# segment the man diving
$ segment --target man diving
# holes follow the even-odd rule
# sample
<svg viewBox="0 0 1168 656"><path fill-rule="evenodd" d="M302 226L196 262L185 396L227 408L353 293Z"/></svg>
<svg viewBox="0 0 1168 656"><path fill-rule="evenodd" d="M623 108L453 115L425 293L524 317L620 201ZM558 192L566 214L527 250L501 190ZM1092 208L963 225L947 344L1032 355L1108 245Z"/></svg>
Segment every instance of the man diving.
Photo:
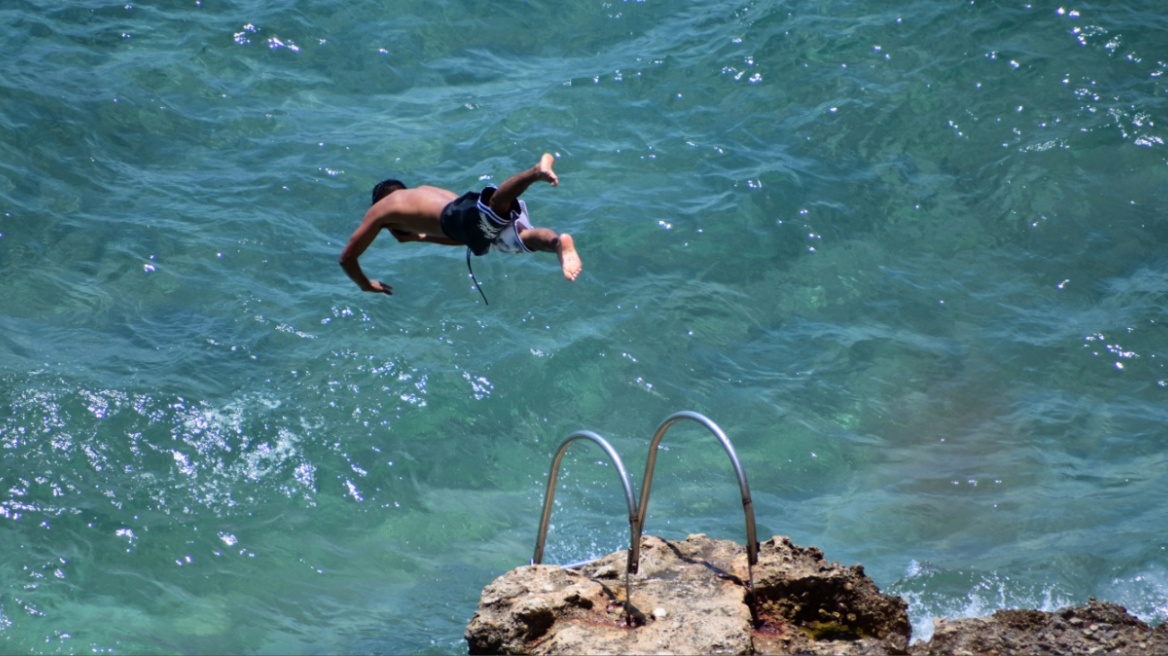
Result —
<svg viewBox="0 0 1168 656"><path fill-rule="evenodd" d="M558 187L558 178L553 170L554 156L545 152L536 165L510 177L497 187L488 186L480 192L469 192L460 196L449 190L425 185L410 189L398 180L388 179L376 185L372 193L372 204L340 255L339 263L348 276L364 291L392 295L392 287L376 280L370 280L362 270L358 260L384 228L400 242L422 242L467 247L478 257L492 250L509 253L548 252L557 254L564 278L573 282L582 271L582 263L570 235L565 233L558 234L550 228L533 226L527 214L526 203L518 198L529 187L540 180Z"/></svg>

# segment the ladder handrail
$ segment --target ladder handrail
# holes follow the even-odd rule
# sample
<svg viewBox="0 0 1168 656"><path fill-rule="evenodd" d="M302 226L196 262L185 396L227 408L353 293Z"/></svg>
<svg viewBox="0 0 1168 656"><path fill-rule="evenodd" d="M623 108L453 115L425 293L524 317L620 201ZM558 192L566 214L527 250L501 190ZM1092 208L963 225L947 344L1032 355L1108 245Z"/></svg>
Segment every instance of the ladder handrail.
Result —
<svg viewBox="0 0 1168 656"><path fill-rule="evenodd" d="M651 442L639 502L635 500L627 472L619 455L605 439L592 431L582 430L572 433L560 444L551 466L535 551L531 562L532 566L541 564L560 465L568 447L578 439L591 440L603 449L617 469L624 491L629 512L630 544L627 554L624 607L626 622L632 627L633 621L631 599L632 575L638 572L641 541L659 444L668 430L677 422L687 419L700 423L713 433L729 456L738 481L746 522L748 565L748 591L753 605L753 568L758 562L759 545L756 535L755 518L749 488L746 477L732 444L720 427L703 415L690 411L681 411L669 416L658 428ZM562 567L581 566L595 561L587 561Z"/></svg>
<svg viewBox="0 0 1168 656"><path fill-rule="evenodd" d="M637 509L629 477L621 459L613 447L602 437L592 431L583 430L574 432L562 442L553 460L549 474L544 506L535 551L530 564L535 565L541 564L548 525L554 501L555 487L561 462L569 445L579 439L590 439L604 450L617 469L624 491L629 512L630 536L633 544L639 542L640 532L634 524L637 520ZM633 548L630 548L626 573L636 573L636 561L633 556Z"/></svg>
<svg viewBox="0 0 1168 656"><path fill-rule="evenodd" d="M689 419L700 423L712 432L726 450L737 477L744 510L746 524L748 563L751 569L758 563L758 544L756 536L755 518L749 488L746 477L735 451L727 436L715 423L703 415L690 411L681 411L670 416L660 425L651 442L639 502L637 506L637 516L634 523L635 531L631 545L630 556L634 569L639 558L640 541L648 504L658 445L669 428L679 421Z"/></svg>

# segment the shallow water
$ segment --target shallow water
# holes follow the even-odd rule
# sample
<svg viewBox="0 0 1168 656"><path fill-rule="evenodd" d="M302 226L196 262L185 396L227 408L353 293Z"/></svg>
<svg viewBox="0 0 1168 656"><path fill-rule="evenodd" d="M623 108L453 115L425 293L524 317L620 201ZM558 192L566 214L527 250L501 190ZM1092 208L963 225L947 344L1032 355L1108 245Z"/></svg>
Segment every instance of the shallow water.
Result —
<svg viewBox="0 0 1168 656"><path fill-rule="evenodd" d="M1156 624L1168 616L1168 483L1165 223L1158 205L1168 188L1164 133L1167 18L1154 2L1055 4L1008 2L561 3L231 2L45 4L12 0L0 12L0 280L0 644L10 653L457 653L482 586L531 557L551 454L572 430L592 429L612 441L638 485L650 436L664 417L684 408L707 414L730 435L751 482L761 538L783 533L846 564L861 562L880 587L908 599L916 638L928 638L933 617L960 618L1018 606L1051 609L1100 597ZM477 258L474 269L491 303L485 307L466 275L462 250L379 240L361 261L370 275L394 285L395 297L361 294L334 263L380 178L472 190L532 164L544 150L556 153L560 187L535 186L525 196L535 221L576 236L586 273L570 285L547 256ZM742 515L727 458L700 428L672 429L658 461L646 532L676 539L695 532L742 541ZM627 527L617 475L598 450L582 444L565 457L546 561L575 561L626 547Z"/></svg>

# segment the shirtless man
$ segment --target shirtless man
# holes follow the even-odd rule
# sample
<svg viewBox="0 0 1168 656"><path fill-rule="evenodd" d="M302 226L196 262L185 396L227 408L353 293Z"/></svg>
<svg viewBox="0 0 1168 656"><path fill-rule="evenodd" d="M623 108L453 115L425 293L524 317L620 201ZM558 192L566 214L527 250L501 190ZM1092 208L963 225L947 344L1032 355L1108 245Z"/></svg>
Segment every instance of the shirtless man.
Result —
<svg viewBox="0 0 1168 656"><path fill-rule="evenodd" d="M492 187L458 196L454 192L431 186L421 186L410 190L398 180L385 180L373 188L373 203L342 252L339 263L349 277L364 291L392 295L392 288L382 282L368 279L360 267L358 259L372 243L382 229L386 229L400 242L421 242L468 247L478 257L492 249L511 253L534 252L556 252L565 278L574 282L583 268L570 234L559 234L548 228L532 226L526 212L526 204L518 198L533 182L542 181L558 187L558 178L553 170L554 157L546 152L535 166L510 177L497 188Z"/></svg>

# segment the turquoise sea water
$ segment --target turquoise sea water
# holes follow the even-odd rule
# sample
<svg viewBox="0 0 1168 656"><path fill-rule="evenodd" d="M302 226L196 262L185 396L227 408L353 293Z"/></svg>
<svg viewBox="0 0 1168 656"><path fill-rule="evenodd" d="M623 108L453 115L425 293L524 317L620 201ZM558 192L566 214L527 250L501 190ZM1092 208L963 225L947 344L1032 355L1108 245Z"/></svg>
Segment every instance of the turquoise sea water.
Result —
<svg viewBox="0 0 1168 656"><path fill-rule="evenodd" d="M1168 18L1159 2L721 2L224 1L128 2L7 0L0 8L0 518L0 653L458 653L482 586L531 557L551 454L572 430L595 430L615 445L638 485L649 438L665 416L686 408L713 418L733 440L751 483L761 538L782 533L845 564L862 563L881 588L908 599L916 638L928 638L932 617L960 618L1012 607L1055 608L1100 597L1156 624L1168 617L1168 226L1161 206L1168 193ZM535 221L575 235L586 270L575 284L563 281L552 257L490 255L474 263L491 305L486 307L469 281L461 249L378 240L362 259L366 272L395 286L393 298L359 292L335 263L380 178L472 190L533 164L543 150L556 153L560 187L535 186L525 195ZM646 532L676 539L694 532L743 541L741 509L727 458L703 430L678 425L658 460ZM565 458L546 560L577 561L628 546L623 496L600 451L581 444Z"/></svg>

